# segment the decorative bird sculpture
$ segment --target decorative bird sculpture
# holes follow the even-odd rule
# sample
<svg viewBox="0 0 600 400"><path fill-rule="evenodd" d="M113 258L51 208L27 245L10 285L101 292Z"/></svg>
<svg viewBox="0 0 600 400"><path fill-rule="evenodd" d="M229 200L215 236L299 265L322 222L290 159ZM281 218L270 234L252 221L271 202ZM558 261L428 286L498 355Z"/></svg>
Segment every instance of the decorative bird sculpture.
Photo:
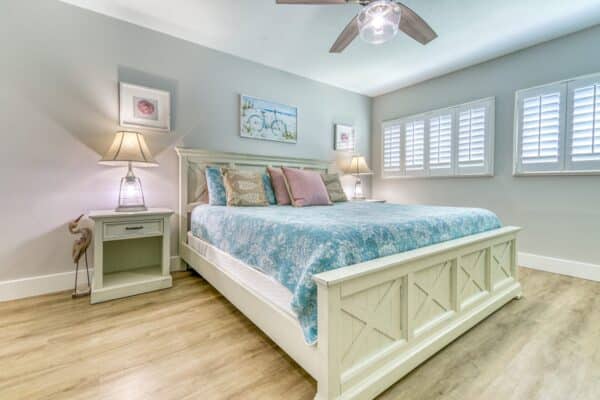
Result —
<svg viewBox="0 0 600 400"><path fill-rule="evenodd" d="M74 290L72 297L74 298L88 295L91 288L87 255L87 250L91 242L92 236L92 232L90 228L84 227L80 227L80 224L83 214L76 219L68 223L69 232L76 235L80 235L73 244L72 251L72 257L73 261L76 265ZM78 291L78 276L79 262L82 256L84 256L87 276L87 280L88 286L86 291Z"/></svg>

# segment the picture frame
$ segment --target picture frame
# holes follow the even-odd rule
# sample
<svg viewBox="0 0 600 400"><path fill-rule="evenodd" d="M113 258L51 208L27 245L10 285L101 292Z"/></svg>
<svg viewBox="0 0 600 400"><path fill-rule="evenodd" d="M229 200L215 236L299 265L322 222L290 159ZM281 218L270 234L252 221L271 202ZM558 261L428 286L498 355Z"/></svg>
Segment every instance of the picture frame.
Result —
<svg viewBox="0 0 600 400"><path fill-rule="evenodd" d="M297 107L242 94L240 96L240 136L246 138L274 141L293 144L296 144L298 139L298 109Z"/></svg>
<svg viewBox="0 0 600 400"><path fill-rule="evenodd" d="M355 130L353 126L344 124L334 124L334 150L339 151L343 151L354 152L356 145L356 139Z"/></svg>
<svg viewBox="0 0 600 400"><path fill-rule="evenodd" d="M165 132L169 132L171 128L170 122L171 116L170 92L146 87L123 82L119 82L119 112L120 126L128 128L147 129Z"/></svg>

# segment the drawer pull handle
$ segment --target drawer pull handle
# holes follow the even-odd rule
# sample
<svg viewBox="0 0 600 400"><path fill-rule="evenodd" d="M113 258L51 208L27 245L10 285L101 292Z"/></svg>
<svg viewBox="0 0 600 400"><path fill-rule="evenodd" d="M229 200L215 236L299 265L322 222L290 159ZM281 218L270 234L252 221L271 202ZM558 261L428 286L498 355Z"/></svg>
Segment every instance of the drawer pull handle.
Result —
<svg viewBox="0 0 600 400"><path fill-rule="evenodd" d="M129 227L124 228L129 231L134 230L139 230L143 229L143 226L137 226L131 227L127 226Z"/></svg>

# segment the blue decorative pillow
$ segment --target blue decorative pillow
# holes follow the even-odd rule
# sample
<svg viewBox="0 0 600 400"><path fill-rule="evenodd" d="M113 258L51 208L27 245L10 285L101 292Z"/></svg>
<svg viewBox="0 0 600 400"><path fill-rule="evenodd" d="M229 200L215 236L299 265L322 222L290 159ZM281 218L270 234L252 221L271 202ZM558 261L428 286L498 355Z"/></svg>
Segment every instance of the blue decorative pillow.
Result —
<svg viewBox="0 0 600 400"><path fill-rule="evenodd" d="M227 200L225 187L223 181L223 177L221 172L221 168L217 167L206 167L205 172L208 191L209 203L211 205L226 205Z"/></svg>
<svg viewBox="0 0 600 400"><path fill-rule="evenodd" d="M262 175L263 185L265 190L265 194L268 202L271 206L276 204L276 200L274 192L272 185L270 176L267 172Z"/></svg>

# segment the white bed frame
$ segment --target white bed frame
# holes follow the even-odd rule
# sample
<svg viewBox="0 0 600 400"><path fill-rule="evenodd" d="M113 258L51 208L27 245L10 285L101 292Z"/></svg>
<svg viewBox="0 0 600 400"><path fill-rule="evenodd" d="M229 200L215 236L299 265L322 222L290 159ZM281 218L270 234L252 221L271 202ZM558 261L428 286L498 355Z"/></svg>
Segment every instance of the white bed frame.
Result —
<svg viewBox="0 0 600 400"><path fill-rule="evenodd" d="M239 168L263 168L267 166L288 166L325 171L335 169L331 163L315 160L212 152L194 149L177 148L179 159L180 231L180 253L182 260L201 275L285 351L318 382L316 400L343 399L369 399L373 398L466 331L511 300L521 296L516 260L517 248L516 238L520 228L506 227L318 274L313 277L318 286L318 343L314 347L305 343L298 321L234 277L207 260L186 243L189 220L188 215L189 169L208 165L234 165Z"/></svg>

